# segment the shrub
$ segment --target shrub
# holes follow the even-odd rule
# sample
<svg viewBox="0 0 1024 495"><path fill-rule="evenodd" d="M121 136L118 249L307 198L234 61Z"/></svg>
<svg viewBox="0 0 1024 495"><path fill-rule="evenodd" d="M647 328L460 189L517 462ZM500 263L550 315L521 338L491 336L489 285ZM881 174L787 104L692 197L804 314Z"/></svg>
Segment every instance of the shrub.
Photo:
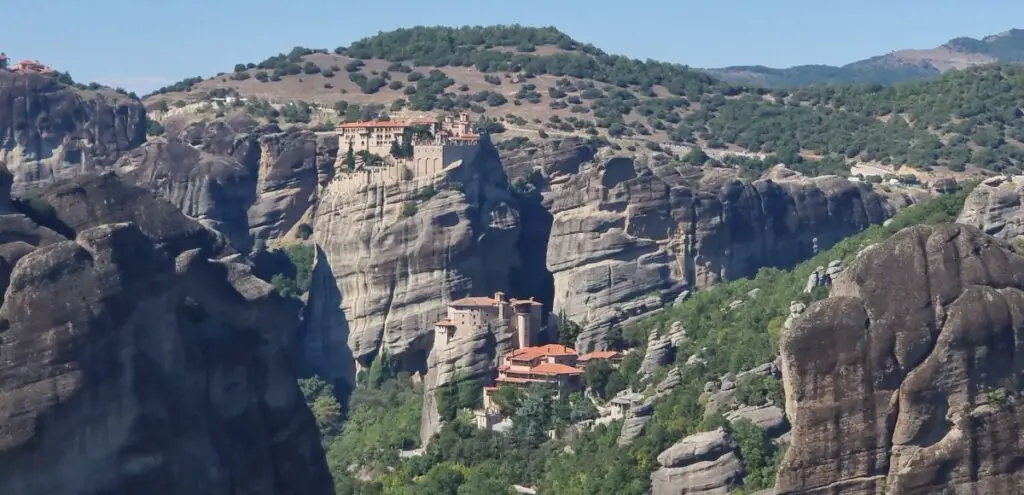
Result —
<svg viewBox="0 0 1024 495"><path fill-rule="evenodd" d="M400 214L401 218L408 218L413 216L417 213L418 209L414 202L404 202L401 208Z"/></svg>

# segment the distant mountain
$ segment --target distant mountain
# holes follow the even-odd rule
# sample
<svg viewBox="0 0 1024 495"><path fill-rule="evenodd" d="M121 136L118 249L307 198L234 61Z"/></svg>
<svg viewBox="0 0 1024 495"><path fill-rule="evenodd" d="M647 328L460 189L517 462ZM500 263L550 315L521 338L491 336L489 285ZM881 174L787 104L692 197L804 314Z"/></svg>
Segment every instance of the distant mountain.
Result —
<svg viewBox="0 0 1024 495"><path fill-rule="evenodd" d="M987 37L980 40L967 37L954 38L943 45L932 49L908 49L866 59L842 66L814 65L804 65L781 69L762 66L736 66L714 69L705 69L707 73L725 81L740 84L774 87L785 87L824 84L870 83L889 84L900 82L936 78L944 71L997 62L1014 63L1024 63L1024 30L1015 29Z"/></svg>

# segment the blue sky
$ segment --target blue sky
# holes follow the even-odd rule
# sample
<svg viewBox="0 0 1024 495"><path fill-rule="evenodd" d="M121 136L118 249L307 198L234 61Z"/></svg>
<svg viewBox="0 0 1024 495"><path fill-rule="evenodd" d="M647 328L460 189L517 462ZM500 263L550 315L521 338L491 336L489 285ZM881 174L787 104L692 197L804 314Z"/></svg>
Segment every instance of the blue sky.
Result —
<svg viewBox="0 0 1024 495"><path fill-rule="evenodd" d="M819 0L646 1L580 0L515 0L511 2L430 0L351 1L303 0L175 0L160 2L149 0L0 0L3 26L0 30L0 49L14 58L32 58L69 72L79 81L98 81L144 92L185 77L230 71L235 63L258 61L296 45L330 49L383 30L419 25L516 24L555 26L581 41L593 43L608 52L707 67L750 65L786 66L815 63L839 65L897 49L934 47L955 36L980 37L1013 28L1024 28L1024 2L1015 0L861 0L857 2L827 2Z"/></svg>

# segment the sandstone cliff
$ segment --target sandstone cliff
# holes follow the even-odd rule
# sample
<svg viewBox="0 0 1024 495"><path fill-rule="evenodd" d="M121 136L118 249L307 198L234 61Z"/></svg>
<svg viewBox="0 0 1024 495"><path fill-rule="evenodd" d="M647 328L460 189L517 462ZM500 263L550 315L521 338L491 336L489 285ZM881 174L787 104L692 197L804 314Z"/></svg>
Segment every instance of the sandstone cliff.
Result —
<svg viewBox="0 0 1024 495"><path fill-rule="evenodd" d="M782 338L781 349L787 413L792 425L792 443L781 466L776 487L779 493L844 494L1017 493L1024 480L1021 438L1024 404L1019 398L1024 328L1024 258L1012 252L1007 245L966 225L911 227L861 254L833 283L829 298L809 306Z"/></svg>
<svg viewBox="0 0 1024 495"><path fill-rule="evenodd" d="M789 267L849 235L892 216L893 209L867 186L834 176L811 178L780 168L764 179L746 183L735 179L722 169L704 170L676 163L615 157L593 164L584 164L576 174L552 174L543 202L553 216L546 262L554 277L554 308L584 326L577 342L578 349L588 351L604 347L606 334L611 325L661 308L686 289L707 287L721 280L752 276L763 266Z"/></svg>
<svg viewBox="0 0 1024 495"><path fill-rule="evenodd" d="M84 177L46 189L41 199L20 207L57 231L50 230L7 207L0 216L0 284L4 294L0 311L0 449L0 494L221 494L230 493L283 494L332 493L332 486L314 421L296 385L288 345L297 320L271 286L250 275L247 266L208 259L212 253L225 250L197 224L147 192L123 185L111 175Z"/></svg>
<svg viewBox="0 0 1024 495"><path fill-rule="evenodd" d="M186 214L223 233L239 250L248 251L256 239L275 240L285 236L305 218L311 217L318 186L332 178L337 152L337 138L295 129L283 131L275 125L260 125L248 115L236 113L220 118L192 122L180 128L169 128L166 137L152 139L120 160L117 171L129 182L158 192Z"/></svg>
<svg viewBox="0 0 1024 495"><path fill-rule="evenodd" d="M1024 233L1024 177L1018 176L1010 180L999 177L990 178L975 187L965 201L963 209L956 222L970 225L998 238L1011 241Z"/></svg>
<svg viewBox="0 0 1024 495"><path fill-rule="evenodd" d="M85 172L101 170L112 165L121 155L145 142L146 122L144 106L137 100L107 89L83 90L58 83L53 77L36 74L17 74L0 70L0 167L5 166L13 173L15 193L44 185L56 179L73 177Z"/></svg>
<svg viewBox="0 0 1024 495"><path fill-rule="evenodd" d="M518 211L496 152L488 147L470 163L457 162L436 177L409 182L354 184L355 176L331 183L318 203L313 237L322 252L315 265L307 318L306 348L309 358L325 376L351 381L352 366L343 362L343 356L353 356L364 364L380 353L404 357L406 365L425 372L426 358L433 346L434 323L446 312L447 302L463 296L488 294L509 288L514 269L522 264L515 247L521 227Z"/></svg>

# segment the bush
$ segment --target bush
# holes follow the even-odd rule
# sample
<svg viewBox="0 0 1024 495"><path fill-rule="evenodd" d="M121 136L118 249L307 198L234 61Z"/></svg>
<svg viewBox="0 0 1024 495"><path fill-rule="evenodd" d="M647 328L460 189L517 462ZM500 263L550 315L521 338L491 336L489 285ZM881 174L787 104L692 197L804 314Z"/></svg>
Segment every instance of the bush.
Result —
<svg viewBox="0 0 1024 495"><path fill-rule="evenodd" d="M147 116L146 120L147 128L146 133L150 136L157 136L165 134L166 129L161 123L157 121L152 119Z"/></svg>
<svg viewBox="0 0 1024 495"><path fill-rule="evenodd" d="M400 215L401 218L408 218L413 216L417 213L418 209L414 202L404 202L401 208Z"/></svg>
<svg viewBox="0 0 1024 495"><path fill-rule="evenodd" d="M506 97L501 94L497 92L491 92L487 97L487 102L489 106L493 107L497 107L503 105L508 101Z"/></svg>

